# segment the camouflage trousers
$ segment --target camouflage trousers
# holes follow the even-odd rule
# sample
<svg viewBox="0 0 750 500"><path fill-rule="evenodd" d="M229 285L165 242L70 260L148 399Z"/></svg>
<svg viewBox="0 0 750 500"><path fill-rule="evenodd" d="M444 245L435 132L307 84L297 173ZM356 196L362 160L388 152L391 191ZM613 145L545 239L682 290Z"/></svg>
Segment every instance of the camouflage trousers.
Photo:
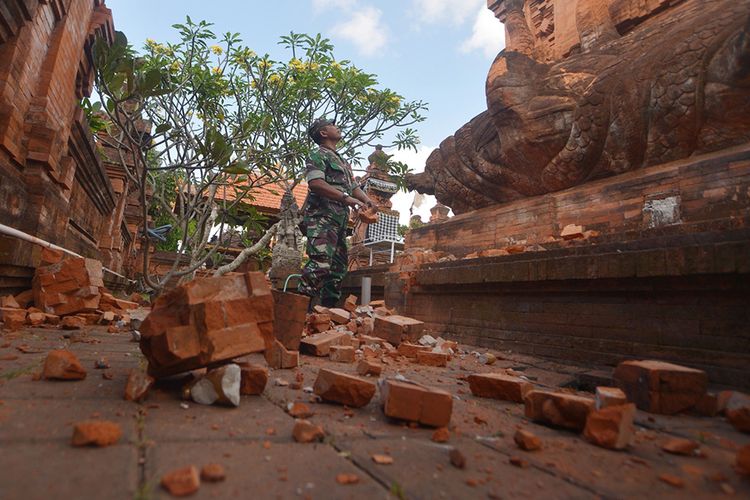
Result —
<svg viewBox="0 0 750 500"><path fill-rule="evenodd" d="M345 276L348 265L348 258L346 242L346 232L348 216L348 210L346 214L326 213L313 213L305 216L303 222L306 229L308 261L303 269L299 292L312 297L320 297L321 304L327 307L334 307L341 297L341 284Z"/></svg>

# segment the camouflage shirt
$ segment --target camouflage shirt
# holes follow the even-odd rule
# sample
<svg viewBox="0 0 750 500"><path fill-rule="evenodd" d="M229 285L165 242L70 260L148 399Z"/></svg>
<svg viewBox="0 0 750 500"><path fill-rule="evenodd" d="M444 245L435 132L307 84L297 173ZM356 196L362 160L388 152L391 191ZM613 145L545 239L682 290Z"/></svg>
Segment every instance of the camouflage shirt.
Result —
<svg viewBox="0 0 750 500"><path fill-rule="evenodd" d="M306 163L306 180L309 184L312 180L321 179L325 180L330 186L350 196L358 185L354 180L352 171L350 166L339 154L332 150L321 147L311 153ZM338 213L346 212L349 208L341 201L330 200L310 191L305 204L305 212L312 212L320 210Z"/></svg>

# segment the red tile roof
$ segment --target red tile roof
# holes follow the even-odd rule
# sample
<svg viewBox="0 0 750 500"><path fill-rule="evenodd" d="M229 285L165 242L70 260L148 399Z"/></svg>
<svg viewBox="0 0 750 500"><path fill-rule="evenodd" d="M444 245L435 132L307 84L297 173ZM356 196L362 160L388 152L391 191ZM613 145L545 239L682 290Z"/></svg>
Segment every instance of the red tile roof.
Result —
<svg viewBox="0 0 750 500"><path fill-rule="evenodd" d="M272 183L260 187L254 188L248 192L242 202L263 212L268 212L277 213L280 207L281 201L285 191L285 187L283 183ZM222 186L218 189L215 197L217 201L225 200L229 202L234 201L237 197L236 189L232 186ZM299 208L301 208L307 195L308 189L307 185L304 181L293 188L293 193L296 201Z"/></svg>

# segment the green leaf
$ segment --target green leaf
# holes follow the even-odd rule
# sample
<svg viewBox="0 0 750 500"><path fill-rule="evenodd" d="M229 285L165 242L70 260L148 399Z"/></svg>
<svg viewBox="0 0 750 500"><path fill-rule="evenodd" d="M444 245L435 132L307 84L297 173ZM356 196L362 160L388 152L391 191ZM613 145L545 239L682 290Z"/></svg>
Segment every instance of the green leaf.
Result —
<svg viewBox="0 0 750 500"><path fill-rule="evenodd" d="M155 128L155 132L156 134L160 134L168 131L173 127L168 123L164 123L159 125Z"/></svg>
<svg viewBox="0 0 750 500"><path fill-rule="evenodd" d="M249 166L246 162L238 161L222 169L224 173L240 175L245 174L249 174L250 170Z"/></svg>

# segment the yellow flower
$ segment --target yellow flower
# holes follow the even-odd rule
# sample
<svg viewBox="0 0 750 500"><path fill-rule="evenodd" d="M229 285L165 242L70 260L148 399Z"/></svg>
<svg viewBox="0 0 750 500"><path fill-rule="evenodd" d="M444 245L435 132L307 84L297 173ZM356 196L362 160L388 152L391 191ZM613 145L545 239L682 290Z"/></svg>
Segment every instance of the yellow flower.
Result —
<svg viewBox="0 0 750 500"><path fill-rule="evenodd" d="M289 66L293 69L297 71L302 71L305 67L305 65L298 59L294 58L289 62Z"/></svg>
<svg viewBox="0 0 750 500"><path fill-rule="evenodd" d="M339 70L341 69L341 65L337 62L333 62L331 65L333 69Z"/></svg>
<svg viewBox="0 0 750 500"><path fill-rule="evenodd" d="M331 77L329 78L327 78L326 81L327 83L332 85L336 84L337 80L335 78Z"/></svg>
<svg viewBox="0 0 750 500"><path fill-rule="evenodd" d="M217 67L214 67L212 70L212 72L216 75L221 75L222 73L222 72L221 68Z"/></svg>
<svg viewBox="0 0 750 500"><path fill-rule="evenodd" d="M264 69L268 68L271 65L269 61L265 60L261 60L258 64L259 68Z"/></svg>
<svg viewBox="0 0 750 500"><path fill-rule="evenodd" d="M179 71L181 67L179 62L177 60L170 65L170 69L173 71Z"/></svg>
<svg viewBox="0 0 750 500"><path fill-rule="evenodd" d="M257 82L256 80L252 80L250 84L252 88L257 88L258 86Z"/></svg>
<svg viewBox="0 0 750 500"><path fill-rule="evenodd" d="M275 73L269 77L269 83L273 85L277 84L281 82L281 76Z"/></svg>
<svg viewBox="0 0 750 500"><path fill-rule="evenodd" d="M216 55L221 55L223 52L223 48L217 45L214 45L210 47L211 52L215 54Z"/></svg>
<svg viewBox="0 0 750 500"><path fill-rule="evenodd" d="M147 38L146 41L147 46L148 46L152 48L157 45L157 43L154 39L150 38Z"/></svg>

